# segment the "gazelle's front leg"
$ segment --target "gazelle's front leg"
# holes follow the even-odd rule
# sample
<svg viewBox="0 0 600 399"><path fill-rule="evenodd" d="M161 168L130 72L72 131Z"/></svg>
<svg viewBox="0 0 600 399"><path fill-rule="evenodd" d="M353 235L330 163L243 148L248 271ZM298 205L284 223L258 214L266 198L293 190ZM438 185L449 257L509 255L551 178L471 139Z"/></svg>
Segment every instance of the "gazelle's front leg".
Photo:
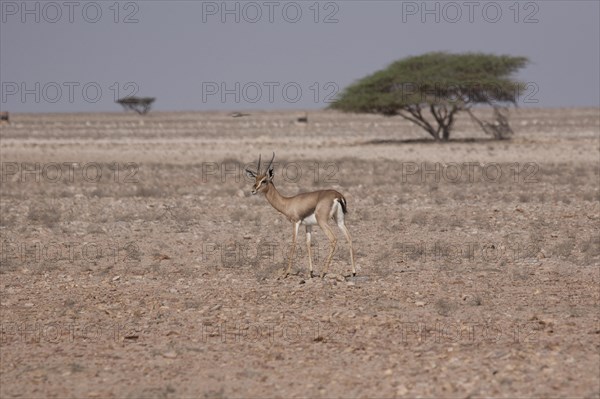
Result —
<svg viewBox="0 0 600 399"><path fill-rule="evenodd" d="M311 225L306 225L306 238L307 250L309 262L309 277L312 278L313 276L312 251L311 253L311 235L312 229Z"/></svg>
<svg viewBox="0 0 600 399"><path fill-rule="evenodd" d="M283 278L287 277L289 274L291 270L295 253L295 249L296 245L298 230L300 225L300 221L294 223L293 233L292 244L290 250L288 262L288 267L286 271L283 276Z"/></svg>

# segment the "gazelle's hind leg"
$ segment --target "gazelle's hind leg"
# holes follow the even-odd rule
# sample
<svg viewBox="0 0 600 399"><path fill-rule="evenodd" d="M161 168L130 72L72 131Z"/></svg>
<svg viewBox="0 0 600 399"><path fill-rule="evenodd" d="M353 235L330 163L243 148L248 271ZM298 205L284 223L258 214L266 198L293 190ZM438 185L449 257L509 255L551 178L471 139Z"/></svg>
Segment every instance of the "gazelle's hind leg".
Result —
<svg viewBox="0 0 600 399"><path fill-rule="evenodd" d="M335 214L337 224L340 229L344 235L348 243L350 250L350 255L352 267L352 275L355 276L356 274L354 255L352 240L349 231L345 225L344 218L344 214L342 209L338 209L336 215Z"/></svg>
<svg viewBox="0 0 600 399"><path fill-rule="evenodd" d="M333 256L336 247L337 239L335 235L332 230L327 223L327 218L317 218L317 222L328 238L330 243L330 251L325 263L324 267L320 275L321 278L323 278L327 272Z"/></svg>
<svg viewBox="0 0 600 399"><path fill-rule="evenodd" d="M313 278L313 268L312 259L311 244L311 240L312 226L310 225L306 225L306 239L307 251L309 262L309 278Z"/></svg>

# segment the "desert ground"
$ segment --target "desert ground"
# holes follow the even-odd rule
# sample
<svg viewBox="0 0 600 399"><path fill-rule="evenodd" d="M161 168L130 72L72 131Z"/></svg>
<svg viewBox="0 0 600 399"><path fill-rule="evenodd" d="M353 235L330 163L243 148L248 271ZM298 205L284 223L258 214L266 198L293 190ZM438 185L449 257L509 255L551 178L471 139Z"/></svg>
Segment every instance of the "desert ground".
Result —
<svg viewBox="0 0 600 399"><path fill-rule="evenodd" d="M226 112L153 112L143 117L132 113L67 114L11 114L11 123L1 125L0 397L5 398L335 398L600 397L600 112L593 109L519 109L510 111L515 136L509 141L492 141L464 116L459 118L450 143L432 143L422 131L399 118L309 110L307 124L295 122L303 111L251 112L249 116L233 118ZM332 187L345 195L349 207L346 222L354 241L357 277L351 277L348 245L336 227L339 242L326 278L309 278L304 234L301 228L292 275L276 279L286 265L293 225L260 195L250 195L252 183L242 170L255 165L260 153L265 164L275 151L275 184L283 195ZM315 272L320 273L329 248L325 234L315 227L313 237Z"/></svg>

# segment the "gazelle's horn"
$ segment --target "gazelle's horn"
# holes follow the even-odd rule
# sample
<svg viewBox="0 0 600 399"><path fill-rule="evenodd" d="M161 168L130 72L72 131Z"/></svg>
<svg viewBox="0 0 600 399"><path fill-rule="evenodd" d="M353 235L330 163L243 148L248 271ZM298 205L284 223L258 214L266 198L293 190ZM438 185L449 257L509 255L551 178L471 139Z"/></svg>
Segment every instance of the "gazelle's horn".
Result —
<svg viewBox="0 0 600 399"><path fill-rule="evenodd" d="M257 168L257 174L260 174L261 157L261 156L259 153L259 158Z"/></svg>
<svg viewBox="0 0 600 399"><path fill-rule="evenodd" d="M270 168L273 162L275 155L275 154L273 151L273 156L268 166L265 171L268 171Z"/></svg>

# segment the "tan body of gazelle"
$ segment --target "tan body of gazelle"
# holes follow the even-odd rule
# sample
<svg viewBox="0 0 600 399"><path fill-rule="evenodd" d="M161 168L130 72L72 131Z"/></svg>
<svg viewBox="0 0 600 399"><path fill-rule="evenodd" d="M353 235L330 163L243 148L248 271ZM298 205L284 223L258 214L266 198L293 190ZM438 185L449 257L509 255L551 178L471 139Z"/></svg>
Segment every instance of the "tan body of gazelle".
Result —
<svg viewBox="0 0 600 399"><path fill-rule="evenodd" d="M349 245L353 276L356 275L353 247L351 237L344 223L344 216L347 211L345 196L334 190L322 190L299 194L292 197L285 197L280 194L273 184L274 173L272 164L275 156L273 152L273 157L264 172L260 172L260 155L256 173L246 168L246 173L255 180L252 192L253 196L259 192L263 193L270 204L289 219L293 224L293 236L289 256L288 266L282 277L286 277L290 273L294 257L297 237L300 226L304 225L306 229L306 241L308 252L310 277L313 277L313 271L311 247L311 238L312 226L318 224L327 236L330 244L330 251L321 274L321 279L327 272L337 244L337 239L328 223L329 219L333 219L344 235Z"/></svg>

